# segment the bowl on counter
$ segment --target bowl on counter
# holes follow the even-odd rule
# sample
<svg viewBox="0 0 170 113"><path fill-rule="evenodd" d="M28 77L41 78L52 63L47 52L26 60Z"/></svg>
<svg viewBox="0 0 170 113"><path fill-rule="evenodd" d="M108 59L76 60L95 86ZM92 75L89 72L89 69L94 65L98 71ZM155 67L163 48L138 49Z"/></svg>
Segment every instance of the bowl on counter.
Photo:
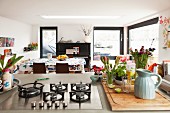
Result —
<svg viewBox="0 0 170 113"><path fill-rule="evenodd" d="M99 75L91 75L90 78L92 81L93 82L97 82L99 79Z"/></svg>

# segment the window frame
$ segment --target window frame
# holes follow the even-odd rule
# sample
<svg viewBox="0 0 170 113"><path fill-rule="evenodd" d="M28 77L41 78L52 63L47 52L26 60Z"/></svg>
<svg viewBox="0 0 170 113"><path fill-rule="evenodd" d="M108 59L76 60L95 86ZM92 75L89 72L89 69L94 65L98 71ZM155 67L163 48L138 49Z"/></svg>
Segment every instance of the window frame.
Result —
<svg viewBox="0 0 170 113"><path fill-rule="evenodd" d="M43 37L42 39L43 34L43 30L56 30L56 50L57 52L57 48L58 34L58 27L56 26L52 26L54 27L40 27L40 58L44 58L43 53Z"/></svg>
<svg viewBox="0 0 170 113"><path fill-rule="evenodd" d="M120 30L120 55L123 55L124 53L124 28L122 27L94 27L93 30L93 57L94 55L94 37L95 39L94 35L94 31L97 30ZM108 56L109 58L114 60L116 57L117 56Z"/></svg>
<svg viewBox="0 0 170 113"><path fill-rule="evenodd" d="M141 22L127 27L127 54L129 54L130 40L129 33L131 29L139 28L142 27L150 25L157 24L159 21L159 17L157 17L155 18Z"/></svg>

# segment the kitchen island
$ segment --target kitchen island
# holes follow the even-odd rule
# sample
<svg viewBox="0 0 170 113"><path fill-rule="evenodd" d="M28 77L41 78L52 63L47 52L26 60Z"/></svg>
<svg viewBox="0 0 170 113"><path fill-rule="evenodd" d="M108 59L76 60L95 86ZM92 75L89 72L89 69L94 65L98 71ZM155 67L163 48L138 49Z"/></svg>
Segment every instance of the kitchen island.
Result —
<svg viewBox="0 0 170 113"><path fill-rule="evenodd" d="M86 73L82 74L48 74L18 74L14 75L16 79L17 77L21 82L21 84L30 83L28 82L33 82L38 78L49 78L49 80L45 80L39 81L44 84L55 82L57 83L61 81L61 82L66 83L73 83L77 82L77 83L81 81L84 82L89 83L91 82L90 77L90 75L93 73ZM100 82L96 83L92 83L92 85L97 86L100 97L100 98L102 105L102 109L96 110L66 110L68 109L62 110L0 110L0 113L38 113L36 112L47 113L47 112L54 113L58 112L61 113L94 113L112 113L111 109L108 102L105 94L102 87ZM136 111L136 113L146 113L146 111L140 112L141 111ZM158 111L160 112L153 111L152 113L156 112L157 113L163 113L163 111ZM169 113L169 111L164 111L164 113Z"/></svg>

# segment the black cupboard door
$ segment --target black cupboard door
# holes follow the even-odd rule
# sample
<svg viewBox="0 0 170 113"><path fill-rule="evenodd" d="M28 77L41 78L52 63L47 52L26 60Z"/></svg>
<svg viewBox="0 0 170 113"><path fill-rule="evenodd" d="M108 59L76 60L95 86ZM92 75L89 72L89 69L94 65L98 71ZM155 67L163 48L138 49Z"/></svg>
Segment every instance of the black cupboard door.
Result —
<svg viewBox="0 0 170 113"><path fill-rule="evenodd" d="M73 49L73 47L79 47L79 55L88 56L90 56L90 43L57 43L57 55L64 54L66 54L66 49Z"/></svg>

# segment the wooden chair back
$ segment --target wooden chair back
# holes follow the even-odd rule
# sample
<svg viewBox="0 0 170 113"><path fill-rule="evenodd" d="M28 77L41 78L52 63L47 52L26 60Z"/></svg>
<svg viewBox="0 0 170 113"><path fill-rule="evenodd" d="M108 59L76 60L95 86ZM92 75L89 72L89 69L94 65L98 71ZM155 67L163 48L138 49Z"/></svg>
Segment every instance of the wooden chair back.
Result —
<svg viewBox="0 0 170 113"><path fill-rule="evenodd" d="M46 68L45 63L33 63L33 74L46 74Z"/></svg>
<svg viewBox="0 0 170 113"><path fill-rule="evenodd" d="M56 73L69 73L69 67L68 63L56 63Z"/></svg>

